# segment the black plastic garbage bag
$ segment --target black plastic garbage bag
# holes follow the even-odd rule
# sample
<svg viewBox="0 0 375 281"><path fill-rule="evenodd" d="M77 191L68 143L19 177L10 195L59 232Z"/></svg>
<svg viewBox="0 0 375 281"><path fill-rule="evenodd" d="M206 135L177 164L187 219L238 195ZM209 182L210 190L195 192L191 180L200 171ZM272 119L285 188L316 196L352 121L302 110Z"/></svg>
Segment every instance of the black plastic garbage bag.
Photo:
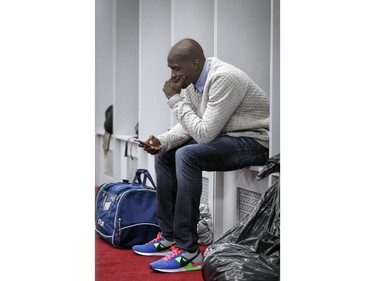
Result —
<svg viewBox="0 0 375 281"><path fill-rule="evenodd" d="M268 176L273 173L280 172L280 153L268 159L265 165L262 170L258 173L257 178L257 180L260 180Z"/></svg>
<svg viewBox="0 0 375 281"><path fill-rule="evenodd" d="M267 191L259 203L255 211L240 221L231 229L215 242L207 248L203 262L202 273L204 280L208 281L238 281L268 281L279 280L280 270L280 185L278 178ZM275 158L269 158L277 165L266 165L264 169L270 169L276 172L279 167L279 154L278 159L275 163Z"/></svg>

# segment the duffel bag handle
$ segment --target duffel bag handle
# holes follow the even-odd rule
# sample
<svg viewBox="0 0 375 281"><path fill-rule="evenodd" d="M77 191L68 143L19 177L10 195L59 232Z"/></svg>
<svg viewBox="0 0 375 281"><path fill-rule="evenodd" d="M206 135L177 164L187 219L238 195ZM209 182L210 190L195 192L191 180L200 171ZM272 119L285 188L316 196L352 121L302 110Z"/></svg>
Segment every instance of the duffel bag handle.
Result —
<svg viewBox="0 0 375 281"><path fill-rule="evenodd" d="M135 176L133 180L132 184L134 184L137 182L142 185L140 186L145 188L147 179L151 182L153 189L156 189L156 186L153 180L151 175L148 171L147 169L138 169L136 172ZM144 177L143 182L141 176L143 173Z"/></svg>

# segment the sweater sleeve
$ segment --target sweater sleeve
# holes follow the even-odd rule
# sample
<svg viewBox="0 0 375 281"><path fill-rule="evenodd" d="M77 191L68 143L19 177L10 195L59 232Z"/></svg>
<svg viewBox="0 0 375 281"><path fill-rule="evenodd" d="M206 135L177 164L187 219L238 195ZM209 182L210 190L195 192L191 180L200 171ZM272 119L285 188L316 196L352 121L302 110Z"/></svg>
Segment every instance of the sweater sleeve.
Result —
<svg viewBox="0 0 375 281"><path fill-rule="evenodd" d="M199 143L209 143L217 137L236 109L243 99L246 92L233 74L226 73L224 74L219 74L212 78L207 86L208 96L208 100L202 117L197 114L186 101L177 95L170 99L168 102L181 126L185 129L187 133Z"/></svg>
<svg viewBox="0 0 375 281"><path fill-rule="evenodd" d="M191 138L183 127L178 123L167 132L164 133L158 136L158 138L163 148L161 150L166 151L183 144L184 143Z"/></svg>

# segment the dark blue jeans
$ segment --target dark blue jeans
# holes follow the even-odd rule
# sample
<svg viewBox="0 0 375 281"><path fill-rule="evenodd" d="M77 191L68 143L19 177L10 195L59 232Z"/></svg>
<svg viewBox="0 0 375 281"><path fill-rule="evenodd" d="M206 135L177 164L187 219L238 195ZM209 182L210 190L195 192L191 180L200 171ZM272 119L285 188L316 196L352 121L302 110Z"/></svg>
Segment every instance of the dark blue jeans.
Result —
<svg viewBox="0 0 375 281"><path fill-rule="evenodd" d="M157 179L157 217L164 237L169 238L174 238L178 248L188 251L194 251L198 249L198 245L197 224L199 220L199 207L202 190L202 171L227 171L234 170L253 165L261 165L265 164L268 158L268 148L264 147L254 140L246 137L231 137L223 134L210 143L204 144L199 144L192 139L181 146L168 151L159 153L155 157L155 167Z"/></svg>

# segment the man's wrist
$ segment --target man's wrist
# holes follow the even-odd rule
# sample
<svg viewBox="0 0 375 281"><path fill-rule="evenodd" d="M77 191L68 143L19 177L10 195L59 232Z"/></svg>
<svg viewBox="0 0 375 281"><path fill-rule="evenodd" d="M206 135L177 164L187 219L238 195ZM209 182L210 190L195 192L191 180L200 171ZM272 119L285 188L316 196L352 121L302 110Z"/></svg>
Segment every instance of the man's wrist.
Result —
<svg viewBox="0 0 375 281"><path fill-rule="evenodd" d="M167 103L170 108L171 108L172 110L175 105L176 104L182 100L182 97L178 94L176 94L174 95L168 99Z"/></svg>
<svg viewBox="0 0 375 281"><path fill-rule="evenodd" d="M181 94L179 93L175 92L177 93L171 93L169 94L168 92L167 97L169 99L176 95L177 95Z"/></svg>

